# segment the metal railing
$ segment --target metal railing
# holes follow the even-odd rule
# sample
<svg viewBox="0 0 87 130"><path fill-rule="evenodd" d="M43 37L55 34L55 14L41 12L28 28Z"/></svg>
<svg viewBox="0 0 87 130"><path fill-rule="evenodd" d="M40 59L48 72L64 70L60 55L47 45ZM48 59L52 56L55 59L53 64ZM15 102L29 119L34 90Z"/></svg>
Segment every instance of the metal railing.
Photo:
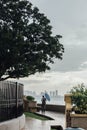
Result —
<svg viewBox="0 0 87 130"><path fill-rule="evenodd" d="M20 84L16 82L12 82L6 81L8 82L2 82L1 80L0 85L0 122L15 118L16 118L22 115L23 113L23 84Z"/></svg>

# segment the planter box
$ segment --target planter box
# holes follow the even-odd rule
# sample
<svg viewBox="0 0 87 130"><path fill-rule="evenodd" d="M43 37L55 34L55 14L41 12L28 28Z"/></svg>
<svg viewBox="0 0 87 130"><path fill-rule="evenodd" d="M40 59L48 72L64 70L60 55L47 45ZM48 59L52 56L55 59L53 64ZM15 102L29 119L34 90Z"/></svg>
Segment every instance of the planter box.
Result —
<svg viewBox="0 0 87 130"><path fill-rule="evenodd" d="M28 110L31 112L37 112L37 102L35 101L29 101L28 106Z"/></svg>
<svg viewBox="0 0 87 130"><path fill-rule="evenodd" d="M37 107L37 102L35 101L29 101L28 106L29 107Z"/></svg>
<svg viewBox="0 0 87 130"><path fill-rule="evenodd" d="M79 127L84 129L87 130L87 114L70 114L71 120L71 127Z"/></svg>

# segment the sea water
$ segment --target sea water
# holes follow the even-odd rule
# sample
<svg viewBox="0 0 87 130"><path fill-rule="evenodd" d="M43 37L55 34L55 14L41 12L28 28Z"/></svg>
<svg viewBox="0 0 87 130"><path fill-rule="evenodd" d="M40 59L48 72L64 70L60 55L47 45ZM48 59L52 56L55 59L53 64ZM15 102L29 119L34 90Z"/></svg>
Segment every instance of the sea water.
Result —
<svg viewBox="0 0 87 130"><path fill-rule="evenodd" d="M46 103L48 104L61 105L65 105L64 96L59 96L57 97L50 97L50 101L47 100ZM38 102L36 103L41 103L41 101L40 97L35 97L35 100Z"/></svg>

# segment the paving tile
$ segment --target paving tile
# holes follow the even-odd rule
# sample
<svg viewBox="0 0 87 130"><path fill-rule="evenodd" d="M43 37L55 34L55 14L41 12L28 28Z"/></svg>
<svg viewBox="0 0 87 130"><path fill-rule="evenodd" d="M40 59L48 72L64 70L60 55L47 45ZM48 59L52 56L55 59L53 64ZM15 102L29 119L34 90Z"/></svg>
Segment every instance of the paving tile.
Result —
<svg viewBox="0 0 87 130"><path fill-rule="evenodd" d="M39 112L39 114L43 114L47 116L52 117L54 120L41 121L41 120L36 119L28 117L26 119L26 130L50 130L50 126L53 125L61 125L64 129L65 127L65 115L57 112L51 112L47 111L44 113Z"/></svg>

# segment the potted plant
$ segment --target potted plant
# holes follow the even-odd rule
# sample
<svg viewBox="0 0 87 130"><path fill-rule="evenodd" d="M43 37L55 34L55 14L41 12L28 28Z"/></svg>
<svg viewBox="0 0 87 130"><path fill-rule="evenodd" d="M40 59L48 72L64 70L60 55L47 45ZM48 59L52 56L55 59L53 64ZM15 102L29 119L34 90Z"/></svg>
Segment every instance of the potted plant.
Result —
<svg viewBox="0 0 87 130"><path fill-rule="evenodd" d="M32 96L26 96L27 100L30 101L34 101L36 99Z"/></svg>
<svg viewBox="0 0 87 130"><path fill-rule="evenodd" d="M73 108L72 107L73 111L75 111L75 113L83 114L87 114L87 89L84 85L83 83L80 85L78 85L72 88L70 92L71 93L71 97Z"/></svg>
<svg viewBox="0 0 87 130"><path fill-rule="evenodd" d="M34 97L32 96L28 96L26 97L28 101L28 104L29 110L30 108L33 109L35 108L35 110L37 106L37 102L36 102ZM32 110L30 110L30 111L31 111Z"/></svg>

